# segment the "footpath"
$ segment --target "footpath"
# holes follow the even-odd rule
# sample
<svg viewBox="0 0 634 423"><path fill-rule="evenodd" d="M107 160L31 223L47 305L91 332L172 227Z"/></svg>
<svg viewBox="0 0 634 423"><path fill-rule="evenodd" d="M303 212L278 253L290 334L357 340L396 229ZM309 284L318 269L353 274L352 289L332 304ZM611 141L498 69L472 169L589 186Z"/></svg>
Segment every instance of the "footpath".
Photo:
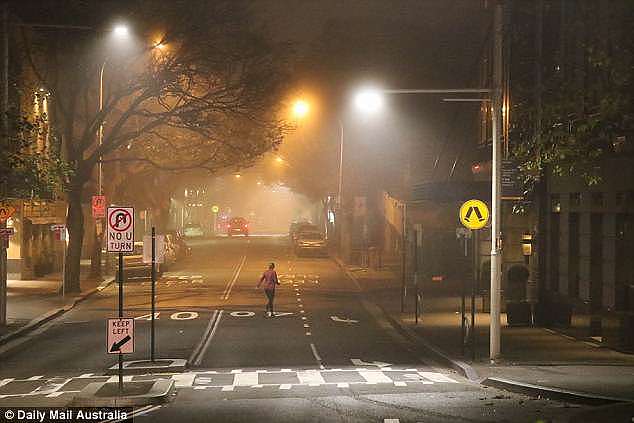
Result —
<svg viewBox="0 0 634 423"><path fill-rule="evenodd" d="M71 309L77 304L92 294L104 288L113 280L108 276L102 281L88 277L89 263L82 263L80 284L82 292L62 294L62 275L58 273L47 275L46 277L30 280L20 280L8 279L7 284L7 327L0 327L0 345L4 344L37 327Z"/></svg>
<svg viewBox="0 0 634 423"><path fill-rule="evenodd" d="M476 301L475 352L468 345L462 346L461 317L461 298L455 294L461 292L459 282L442 281L427 283L421 293L418 323L415 317L415 297L411 286L407 286L407 294L401 311L401 276L397 266L384 266L380 271L347 265L336 260L349 277L357 281L367 299L382 308L393 325L414 343L432 353L440 364L448 365L469 379L482 384L534 396L603 407L593 408L594 415L584 416L582 421L592 421L596 417L605 418L608 412L617 421L633 421L634 413L634 355L617 352L585 340L578 340L550 329L538 327L511 327L506 324L506 315L502 313L501 359L494 363L489 361L489 322L488 301L479 297ZM470 317L470 296L466 301L466 313ZM608 411L598 412L607 406Z"/></svg>

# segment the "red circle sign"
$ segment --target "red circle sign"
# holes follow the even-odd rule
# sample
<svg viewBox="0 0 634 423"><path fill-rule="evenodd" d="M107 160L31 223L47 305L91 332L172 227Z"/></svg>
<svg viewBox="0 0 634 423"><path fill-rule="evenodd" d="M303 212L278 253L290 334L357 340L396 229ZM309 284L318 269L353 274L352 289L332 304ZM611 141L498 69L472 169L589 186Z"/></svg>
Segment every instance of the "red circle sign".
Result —
<svg viewBox="0 0 634 423"><path fill-rule="evenodd" d="M111 229L118 232L122 232L126 231L131 227L133 219L129 211L125 209L115 209L110 213L109 220L109 225Z"/></svg>

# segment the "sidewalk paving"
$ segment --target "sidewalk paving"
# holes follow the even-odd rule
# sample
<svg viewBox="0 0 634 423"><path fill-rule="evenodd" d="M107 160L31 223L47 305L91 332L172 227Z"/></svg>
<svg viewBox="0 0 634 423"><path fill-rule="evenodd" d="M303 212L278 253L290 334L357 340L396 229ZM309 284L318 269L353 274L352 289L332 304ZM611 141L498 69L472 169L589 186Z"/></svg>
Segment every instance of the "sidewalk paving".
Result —
<svg viewBox="0 0 634 423"><path fill-rule="evenodd" d="M28 326L37 324L64 308L67 308L96 290L104 281L89 278L87 275L89 270L82 262L82 277L80 281L81 293L69 293L62 296L61 289L62 274L58 273L48 275L44 278L29 280L18 280L8 279L7 284L7 327L0 327L0 344Z"/></svg>
<svg viewBox="0 0 634 423"><path fill-rule="evenodd" d="M502 357L495 365L489 362L489 313L476 313L476 355L474 361L471 350L465 348L464 355L461 347L460 298L454 294L460 291L460 287L447 281L425 286L423 291L422 312L416 325L414 314L414 297L409 286L405 304L405 311L401 313L401 282L398 268L379 270L364 269L354 266L345 266L348 275L357 280L369 300L380 306L395 323L422 343L429 344L447 359L462 369L466 376L470 376L487 385L493 385L489 379L499 379L509 382L507 389L546 397L563 398L560 394L566 392L579 393L577 400L581 402L599 404L612 402L601 397L634 401L634 355L620 353L592 343L567 337L549 329L536 327L511 327L506 324L506 315L502 313ZM466 302L467 315L470 315L470 296ZM479 297L476 302L476 311L482 306L482 301ZM584 402L583 394L589 398Z"/></svg>

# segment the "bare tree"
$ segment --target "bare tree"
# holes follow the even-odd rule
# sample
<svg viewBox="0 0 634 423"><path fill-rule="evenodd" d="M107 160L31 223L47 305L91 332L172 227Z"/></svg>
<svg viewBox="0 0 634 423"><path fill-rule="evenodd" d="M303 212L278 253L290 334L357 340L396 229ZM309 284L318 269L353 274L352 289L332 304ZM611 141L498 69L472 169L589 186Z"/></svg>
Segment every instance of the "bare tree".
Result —
<svg viewBox="0 0 634 423"><path fill-rule="evenodd" d="M100 160L142 164L166 170L203 169L213 172L237 165L246 165L280 143L285 128L277 110L285 81L285 53L277 49L251 30L245 9L235 2L174 2L159 5L142 2L131 3L129 12L136 22L137 44L109 58L103 109L98 108L99 71L104 62L104 53L95 48L95 36L64 32L50 32L37 43L28 43L30 62L41 83L50 91L54 100L54 120L60 134L63 151L73 171L67 185L69 243L65 276L66 292L79 291L79 267L84 231L82 203ZM102 124L104 128L103 142L99 144L96 134Z"/></svg>

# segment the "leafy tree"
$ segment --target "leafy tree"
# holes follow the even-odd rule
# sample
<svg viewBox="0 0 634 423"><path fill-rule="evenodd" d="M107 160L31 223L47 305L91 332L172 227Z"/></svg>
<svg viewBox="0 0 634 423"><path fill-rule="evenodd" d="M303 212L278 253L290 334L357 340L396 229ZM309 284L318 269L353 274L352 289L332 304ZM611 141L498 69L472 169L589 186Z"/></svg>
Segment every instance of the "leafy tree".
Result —
<svg viewBox="0 0 634 423"><path fill-rule="evenodd" d="M7 146L0 153L0 187L4 188L1 196L11 198L53 198L56 192L62 191L64 183L71 175L71 170L61 158L58 145L54 140L50 143L50 147L44 151L38 146L38 141L47 128L46 116L41 116L31 120L24 116L17 116L11 113L8 120L11 124L11 130Z"/></svg>
<svg viewBox="0 0 634 423"><path fill-rule="evenodd" d="M127 5L129 14L135 17L135 33L139 35L137 44L108 57L103 109L98 108L99 71L104 64L104 53L95 53L94 34L55 32L29 44L31 64L40 81L51 93L54 99L55 123L59 129L64 155L72 170L67 190L69 208L67 224L70 235L65 280L67 293L79 290L79 266L84 230L84 222L81 206L100 159L141 164L166 170L203 169L214 172L240 164L250 164L257 157L279 144L286 127L278 118L278 104L285 82L286 52L271 44L251 29L248 13L240 2L163 2L135 1ZM57 6L55 10L71 16L89 12L71 0L66 7ZM90 15L107 16L105 5L102 11L97 4L91 6ZM99 145L97 135L100 125L104 126L103 142Z"/></svg>
<svg viewBox="0 0 634 423"><path fill-rule="evenodd" d="M601 159L611 154L621 154L630 149L634 132L634 26L634 3L625 1L616 1L607 11L604 4L597 2L575 2L570 18L559 29L559 42L547 43L544 47L559 46L545 54L543 93L541 109L531 98L535 89L534 84L515 85L515 106L512 111L513 124L511 137L515 142L514 155L519 159L528 191L532 191L535 185L543 176L545 169L550 169L554 175L579 176L589 185L600 183ZM566 39L576 41L570 53L565 55ZM548 53L552 56L553 66L547 70L545 63L550 63Z"/></svg>

